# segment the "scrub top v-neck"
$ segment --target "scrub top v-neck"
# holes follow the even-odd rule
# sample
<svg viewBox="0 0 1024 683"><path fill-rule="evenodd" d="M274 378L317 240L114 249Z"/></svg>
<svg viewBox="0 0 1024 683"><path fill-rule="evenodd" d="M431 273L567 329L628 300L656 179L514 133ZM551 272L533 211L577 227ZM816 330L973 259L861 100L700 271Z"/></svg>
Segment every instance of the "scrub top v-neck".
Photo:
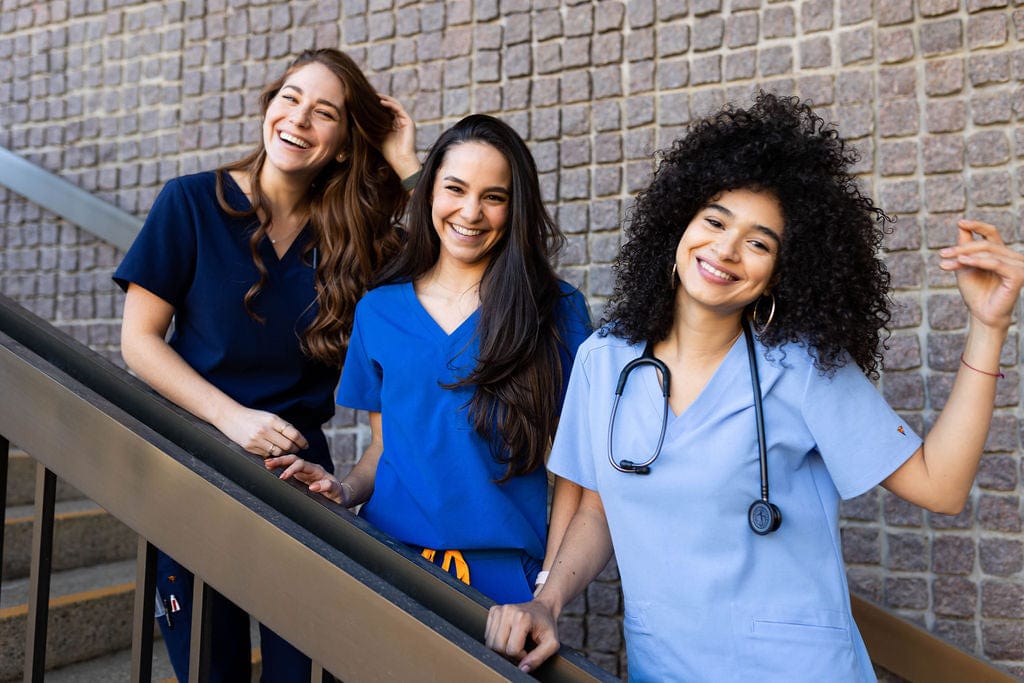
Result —
<svg viewBox="0 0 1024 683"><path fill-rule="evenodd" d="M448 335L420 304L411 282L382 286L367 293L357 306L354 327L338 393L338 403L347 407L382 413L383 452L378 465L373 495L360 513L375 526L408 544L437 549L518 549L542 559L546 540L546 473L542 470L498 484L506 468L493 455L490 444L475 431L467 411L473 387L447 388L474 368L478 352L477 326L480 312L472 314ZM567 379L576 347L589 332L589 316L581 294L564 283L556 317L565 346L562 359L563 375Z"/></svg>
<svg viewBox="0 0 1024 683"><path fill-rule="evenodd" d="M175 330L169 342L182 358L208 381L245 406L276 413L300 429L315 446L302 456L329 466L330 457L319 427L334 414L333 392L340 372L303 354L299 339L317 313L314 273L311 260L304 253L309 237L307 228L300 232L280 260L268 238L257 247L269 275L251 308L263 321L255 320L245 308L244 297L260 277L250 252L249 240L256 226L254 218L229 216L216 201L216 172L206 172L173 179L160 191L141 232L113 277L123 289L133 282L168 302L175 308ZM222 174L227 203L241 212L250 208L249 201L229 174Z"/></svg>
<svg viewBox="0 0 1024 683"><path fill-rule="evenodd" d="M643 346L597 332L579 347L548 469L600 494L613 542L625 600L624 623L631 678L639 680L744 681L753 679L871 681L871 664L852 617L842 555L838 517L839 499L859 495L885 478L910 457L922 442L890 408L852 361L829 377L821 375L804 347L793 343L769 352L757 343L772 499L784 512L782 528L768 536L758 536L747 526L747 507L759 494L760 475L752 390L744 341L735 344L695 401L669 425L661 454L647 475L618 473L607 460L608 421L617 378L623 366L640 355ZM658 438L663 402L650 368L639 368L637 383L628 382L616 414L615 457L647 456Z"/></svg>

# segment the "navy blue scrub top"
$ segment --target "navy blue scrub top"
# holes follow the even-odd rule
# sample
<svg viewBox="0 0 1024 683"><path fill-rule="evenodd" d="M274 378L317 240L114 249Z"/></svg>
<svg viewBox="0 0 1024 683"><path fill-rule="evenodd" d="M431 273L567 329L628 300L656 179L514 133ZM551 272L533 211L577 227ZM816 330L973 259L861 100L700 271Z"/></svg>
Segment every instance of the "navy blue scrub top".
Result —
<svg viewBox="0 0 1024 683"><path fill-rule="evenodd" d="M320 428L334 413L333 393L341 372L306 356L300 349L300 337L316 315L314 272L309 256L302 254L310 236L303 230L280 260L268 238L261 241L258 251L268 272L268 280L250 306L265 322L254 320L244 306L245 294L260 278L250 252L249 239L256 226L254 217L237 218L227 215L217 203L214 171L174 178L159 193L140 233L113 276L124 290L133 282L167 301L175 308L175 326L169 345L204 378L246 407L276 413L302 431L311 447L299 455L331 468L328 446ZM223 174L226 201L238 210L248 210L251 204L229 174Z"/></svg>

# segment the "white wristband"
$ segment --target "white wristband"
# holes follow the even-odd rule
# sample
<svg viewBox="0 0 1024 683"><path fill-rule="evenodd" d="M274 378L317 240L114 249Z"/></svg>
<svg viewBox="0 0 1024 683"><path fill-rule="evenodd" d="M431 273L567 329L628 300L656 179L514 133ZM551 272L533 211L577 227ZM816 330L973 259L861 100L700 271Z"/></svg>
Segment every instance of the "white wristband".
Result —
<svg viewBox="0 0 1024 683"><path fill-rule="evenodd" d="M535 586L538 587L543 585L546 581L549 575L549 571L544 570L539 572L535 581Z"/></svg>

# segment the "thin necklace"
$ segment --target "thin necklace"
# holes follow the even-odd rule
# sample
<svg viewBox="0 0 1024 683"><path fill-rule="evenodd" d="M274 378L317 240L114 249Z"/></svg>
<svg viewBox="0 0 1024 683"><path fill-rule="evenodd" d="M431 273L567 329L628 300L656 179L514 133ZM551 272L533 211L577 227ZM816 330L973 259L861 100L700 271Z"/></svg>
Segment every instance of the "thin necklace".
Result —
<svg viewBox="0 0 1024 683"><path fill-rule="evenodd" d="M276 244L279 240L288 238L296 234L305 226L301 225L298 228L294 229L284 236L276 238L270 236L269 231L267 234L268 239L270 240L272 244Z"/></svg>

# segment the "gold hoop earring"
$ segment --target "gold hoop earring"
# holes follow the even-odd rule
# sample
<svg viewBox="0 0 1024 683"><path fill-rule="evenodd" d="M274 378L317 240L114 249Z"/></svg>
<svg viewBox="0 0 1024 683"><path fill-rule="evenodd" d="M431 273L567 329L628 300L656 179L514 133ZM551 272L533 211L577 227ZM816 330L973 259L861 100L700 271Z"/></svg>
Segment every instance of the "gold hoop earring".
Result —
<svg viewBox="0 0 1024 683"><path fill-rule="evenodd" d="M751 312L751 322L755 332L760 336L766 332L770 325L774 317L776 310L776 301L773 294L762 294L755 302ZM761 302L765 297L769 297L771 302L767 318L762 324L758 320L758 312Z"/></svg>
<svg viewBox="0 0 1024 683"><path fill-rule="evenodd" d="M677 264L674 262L672 266L670 277L671 288L674 289L677 287L679 281L677 275Z"/></svg>

